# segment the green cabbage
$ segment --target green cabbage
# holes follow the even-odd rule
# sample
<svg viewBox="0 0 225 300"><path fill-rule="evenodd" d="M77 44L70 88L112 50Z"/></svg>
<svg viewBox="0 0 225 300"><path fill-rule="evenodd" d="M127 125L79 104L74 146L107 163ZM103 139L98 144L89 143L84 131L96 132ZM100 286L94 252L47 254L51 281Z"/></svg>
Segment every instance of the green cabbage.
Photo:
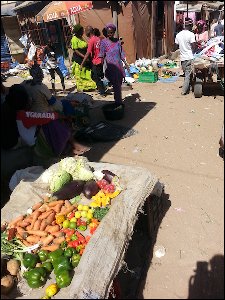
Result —
<svg viewBox="0 0 225 300"><path fill-rule="evenodd" d="M73 180L79 180L88 181L94 178L94 175L90 168L90 167L88 164L88 160L84 157L72 158L74 157L69 157L61 160L60 165L61 169L67 172L72 175Z"/></svg>
<svg viewBox="0 0 225 300"><path fill-rule="evenodd" d="M50 190L53 192L55 192L59 190L67 183L71 181L72 181L72 177L71 174L70 174L64 170L59 170L58 172L53 175L50 181Z"/></svg>

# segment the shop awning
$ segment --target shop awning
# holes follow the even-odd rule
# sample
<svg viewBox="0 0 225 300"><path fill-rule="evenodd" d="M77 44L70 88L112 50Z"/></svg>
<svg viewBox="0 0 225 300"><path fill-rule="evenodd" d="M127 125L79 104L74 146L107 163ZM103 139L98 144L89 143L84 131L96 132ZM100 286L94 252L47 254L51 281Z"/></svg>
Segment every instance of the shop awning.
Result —
<svg viewBox="0 0 225 300"><path fill-rule="evenodd" d="M219 10L224 4L224 3L220 1L216 1L213 3L209 1L207 1L208 10L212 11L213 10ZM191 12L200 12L202 7L202 5L203 3L192 4L191 2L193 1L188 1L188 11ZM186 11L187 9L187 4L185 3L181 3L183 4L177 4L176 7L176 11Z"/></svg>
<svg viewBox="0 0 225 300"><path fill-rule="evenodd" d="M16 11L23 8L33 5L40 2L44 2L42 1L22 1L24 2L20 4L16 6L15 5L14 11Z"/></svg>
<svg viewBox="0 0 225 300"><path fill-rule="evenodd" d="M65 18L71 15L77 14L93 8L93 6L92 1L53 1L50 3L41 10L36 17L37 22L39 22L43 21L47 22L59 19Z"/></svg>
<svg viewBox="0 0 225 300"><path fill-rule="evenodd" d="M16 16L16 14L13 9L15 8L16 2L13 3L1 4L1 16Z"/></svg>

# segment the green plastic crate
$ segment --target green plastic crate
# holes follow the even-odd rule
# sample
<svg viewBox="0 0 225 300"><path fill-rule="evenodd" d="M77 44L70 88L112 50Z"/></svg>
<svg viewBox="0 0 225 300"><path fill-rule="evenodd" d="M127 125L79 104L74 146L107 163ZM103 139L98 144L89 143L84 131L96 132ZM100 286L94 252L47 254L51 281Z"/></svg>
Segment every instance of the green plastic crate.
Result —
<svg viewBox="0 0 225 300"><path fill-rule="evenodd" d="M153 83L158 81L158 72L142 72L144 73L139 73L139 82L142 82Z"/></svg>

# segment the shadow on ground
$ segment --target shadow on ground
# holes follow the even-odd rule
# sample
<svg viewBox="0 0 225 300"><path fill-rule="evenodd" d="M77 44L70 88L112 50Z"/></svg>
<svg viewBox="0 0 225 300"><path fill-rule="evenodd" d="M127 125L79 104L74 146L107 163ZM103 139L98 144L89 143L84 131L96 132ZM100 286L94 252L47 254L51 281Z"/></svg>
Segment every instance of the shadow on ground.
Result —
<svg viewBox="0 0 225 300"><path fill-rule="evenodd" d="M124 101L125 107L125 114L123 119L115 121L108 121L114 124L124 126L130 129L134 128L137 123L156 106L156 102L152 102L145 100L145 102L142 102L139 94L137 92L126 97ZM94 161L96 162L100 161L104 154L108 152L118 141L102 142L96 142L88 143L88 146L93 147L89 152L85 154L90 161ZM106 121L102 111L101 107L91 109L90 114L91 123L93 124L102 121ZM104 104L113 103L110 101L103 101ZM140 132L139 134L144 134Z"/></svg>
<svg viewBox="0 0 225 300"><path fill-rule="evenodd" d="M189 294L188 299L224 299L224 255L214 255L209 262L205 261L198 261L196 265L195 275L191 276L189 282Z"/></svg>
<svg viewBox="0 0 225 300"><path fill-rule="evenodd" d="M119 299L143 299L143 290L144 288L148 270L153 256L153 250L159 228L163 218L171 205L168 194L163 193L161 197L151 196L146 200L144 208L144 214L140 214L138 219L134 227L134 232L125 256L125 267L120 270L114 282L116 281L119 287Z"/></svg>

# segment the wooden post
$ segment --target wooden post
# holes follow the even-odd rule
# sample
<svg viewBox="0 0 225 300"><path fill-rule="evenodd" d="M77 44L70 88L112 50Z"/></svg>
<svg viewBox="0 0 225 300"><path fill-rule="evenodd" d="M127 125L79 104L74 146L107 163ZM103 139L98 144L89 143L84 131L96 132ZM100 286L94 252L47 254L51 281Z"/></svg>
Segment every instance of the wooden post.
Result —
<svg viewBox="0 0 225 300"><path fill-rule="evenodd" d="M115 37L117 38L119 37L118 26L118 20L117 5L118 5L117 2L111 1L111 6L113 21L113 23L116 27Z"/></svg>

